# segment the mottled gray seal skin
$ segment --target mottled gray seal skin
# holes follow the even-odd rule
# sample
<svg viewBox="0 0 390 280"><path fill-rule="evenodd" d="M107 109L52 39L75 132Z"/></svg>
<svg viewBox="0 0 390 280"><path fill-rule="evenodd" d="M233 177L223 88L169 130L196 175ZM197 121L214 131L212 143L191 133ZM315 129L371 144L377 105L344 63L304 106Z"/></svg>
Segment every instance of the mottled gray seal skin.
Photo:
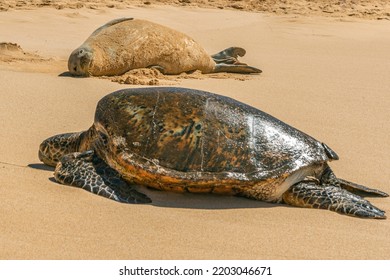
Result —
<svg viewBox="0 0 390 280"><path fill-rule="evenodd" d="M78 48L71 53L68 62L68 69L71 74L79 76L109 76L120 75L130 70L140 68L156 68L164 74L177 74L199 70L203 73L230 72L247 74L254 73L261 73L261 70L247 65L239 61L237 57L245 55L246 51L239 47L232 47L211 56L207 54L203 47L187 35L167 27L149 21L130 18L122 18L111 21L94 31L88 39Z"/></svg>
<svg viewBox="0 0 390 280"><path fill-rule="evenodd" d="M143 203L150 202L149 198L135 190L133 185L140 185L167 191L182 192L228 194L236 195L269 202L283 202L295 206L327 209L352 216L372 218L385 218L384 212L352 192L363 192L387 197L385 193L337 178L327 163L338 158L337 154L325 144L273 117L257 109L227 97L207 92L184 88L156 87L157 88L126 89L109 94L99 101L96 110L94 123L87 131L57 135L42 142L39 151L39 158L46 164L56 166L55 177L58 182L79 187L115 200L128 203Z"/></svg>

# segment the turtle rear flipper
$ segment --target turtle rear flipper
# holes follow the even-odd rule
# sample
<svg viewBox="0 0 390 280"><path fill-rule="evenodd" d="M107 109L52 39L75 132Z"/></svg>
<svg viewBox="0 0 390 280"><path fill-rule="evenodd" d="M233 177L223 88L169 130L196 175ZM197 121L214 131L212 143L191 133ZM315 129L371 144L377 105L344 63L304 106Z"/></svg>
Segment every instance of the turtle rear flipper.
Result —
<svg viewBox="0 0 390 280"><path fill-rule="evenodd" d="M374 206L371 203L357 195L337 186L329 185L320 185L314 181L303 181L294 185L283 194L283 201L287 204L300 207L326 209L343 214L364 218L369 218L386 219L385 212Z"/></svg>
<svg viewBox="0 0 390 280"><path fill-rule="evenodd" d="M248 65L239 61L238 58L244 56L246 52L245 49L238 47L231 47L211 56L214 61L216 65L213 72L217 73L218 72L222 72L239 73L244 74L257 73L261 73L262 70Z"/></svg>
<svg viewBox="0 0 390 280"><path fill-rule="evenodd" d="M375 189L369 188L365 186L351 182L348 181L343 179L338 178L339 183L342 188L354 193L360 193L367 194L375 196L387 197L390 196L386 193L382 191Z"/></svg>
<svg viewBox="0 0 390 280"><path fill-rule="evenodd" d="M382 191L351 182L343 179L337 178L329 166L327 166L324 171L321 178L321 183L324 184L329 184L331 185L338 186L350 192L361 195L370 195L377 196L386 197L390 196L386 193Z"/></svg>
<svg viewBox="0 0 390 280"><path fill-rule="evenodd" d="M82 153L72 153L62 157L60 161L57 165L54 174L56 181L64 184L82 188L93 193L121 202L128 203L150 203L151 199L145 195L135 190L134 186L128 184L120 177L119 173L110 167L102 160L94 154L94 151L90 150Z"/></svg>

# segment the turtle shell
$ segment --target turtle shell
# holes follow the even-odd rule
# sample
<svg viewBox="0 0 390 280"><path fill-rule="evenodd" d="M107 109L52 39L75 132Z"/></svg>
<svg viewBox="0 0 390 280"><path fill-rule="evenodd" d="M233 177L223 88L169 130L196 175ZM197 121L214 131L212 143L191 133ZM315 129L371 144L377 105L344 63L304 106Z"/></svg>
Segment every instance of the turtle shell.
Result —
<svg viewBox="0 0 390 280"><path fill-rule="evenodd" d="M199 186L218 181L220 185L252 183L286 176L301 168L333 159L337 159L337 155L325 145L306 134L265 113L260 110L227 97L193 89L156 87L158 88L130 89L121 90L108 95L98 102L93 129L96 136L94 145L97 152L106 162L129 180L157 187L163 184L172 186L180 184Z"/></svg>

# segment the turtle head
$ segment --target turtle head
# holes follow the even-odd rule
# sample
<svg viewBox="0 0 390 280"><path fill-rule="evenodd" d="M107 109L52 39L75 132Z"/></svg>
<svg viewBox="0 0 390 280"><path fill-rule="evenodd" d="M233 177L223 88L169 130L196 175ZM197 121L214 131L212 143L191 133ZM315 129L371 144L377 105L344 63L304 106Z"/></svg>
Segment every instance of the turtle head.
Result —
<svg viewBox="0 0 390 280"><path fill-rule="evenodd" d="M92 60L93 56L92 51L85 47L80 47L72 52L68 60L68 68L69 72L73 75L80 76L89 76L89 70Z"/></svg>
<svg viewBox="0 0 390 280"><path fill-rule="evenodd" d="M62 157L71 153L82 151L86 150L88 147L86 139L87 132L78 132L76 133L69 133L56 135L49 138L43 141L40 145L38 154L40 161L47 165L52 166L56 166L56 165Z"/></svg>

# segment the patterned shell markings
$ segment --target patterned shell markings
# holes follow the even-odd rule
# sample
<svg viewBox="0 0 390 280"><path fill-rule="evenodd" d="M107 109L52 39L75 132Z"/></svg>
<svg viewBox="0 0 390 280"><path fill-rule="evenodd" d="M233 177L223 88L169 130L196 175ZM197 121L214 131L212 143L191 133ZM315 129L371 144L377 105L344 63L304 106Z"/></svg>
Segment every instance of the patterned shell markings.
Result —
<svg viewBox="0 0 390 280"><path fill-rule="evenodd" d="M104 127L110 139L123 139L124 150L129 153L137 155L154 162L163 167L182 172L226 173L228 177L233 174L242 180L251 180L258 181L291 173L301 167L328 160L324 148L320 142L259 110L226 97L197 91L187 95L186 89L179 89L169 92L164 92L164 88L160 88L160 94L154 94L145 89L130 94L120 91L106 97L100 101L96 112L95 121L96 126Z"/></svg>

